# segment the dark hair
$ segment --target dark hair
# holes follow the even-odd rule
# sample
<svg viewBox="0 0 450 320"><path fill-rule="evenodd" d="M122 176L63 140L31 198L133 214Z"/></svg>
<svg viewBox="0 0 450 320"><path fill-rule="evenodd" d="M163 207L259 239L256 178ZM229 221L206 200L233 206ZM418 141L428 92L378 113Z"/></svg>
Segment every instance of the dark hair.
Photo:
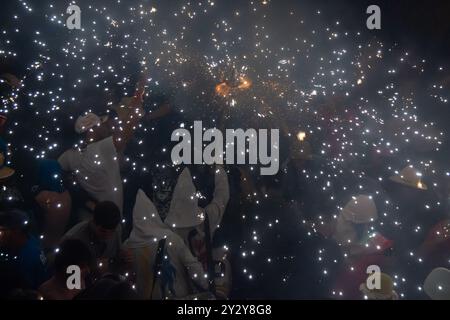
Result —
<svg viewBox="0 0 450 320"><path fill-rule="evenodd" d="M92 257L91 253L86 245L82 241L75 239L67 239L61 244L60 249L58 253L55 257L54 265L56 273L66 273L67 267L72 265L83 266L91 266L92 262Z"/></svg>
<svg viewBox="0 0 450 320"><path fill-rule="evenodd" d="M121 216L120 211L116 204L110 201L105 201L97 204L94 211L94 222L96 225L109 230L112 230L116 228L120 221Z"/></svg>

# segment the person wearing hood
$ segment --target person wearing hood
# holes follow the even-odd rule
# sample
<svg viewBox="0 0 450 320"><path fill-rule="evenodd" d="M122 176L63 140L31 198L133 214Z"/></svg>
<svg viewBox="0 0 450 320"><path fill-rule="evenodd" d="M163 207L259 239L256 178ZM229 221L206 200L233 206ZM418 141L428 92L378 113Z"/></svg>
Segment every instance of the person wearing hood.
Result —
<svg viewBox="0 0 450 320"><path fill-rule="evenodd" d="M161 220L160 215L154 204L140 188L139 188L133 212L133 227L129 237L123 245L133 253L133 272L135 276L135 282L138 295L141 299L180 299L185 298L194 293L192 283L201 291L206 291L208 284L202 265L192 254L181 238L176 234ZM162 261L157 261L159 256Z"/></svg>
<svg viewBox="0 0 450 320"><path fill-rule="evenodd" d="M174 190L170 204L169 211L164 222L177 234L183 239L184 243L188 246L195 257L201 262L209 277L209 290L219 297L224 298L229 295L231 288L231 268L228 258L227 247L213 248L213 242L215 231L219 228L230 197L228 177L226 172L221 164L214 167L214 190L210 202L202 207L198 202L201 195L193 181L190 169L185 167L180 175ZM218 268L222 271L217 272Z"/></svg>
<svg viewBox="0 0 450 320"><path fill-rule="evenodd" d="M38 172L38 184L33 188L34 198L36 205L36 211L42 213L38 216L42 219L43 241L44 249L52 249L58 244L60 239L63 235L68 225L70 217L72 205L71 197L69 193L64 187L62 181L62 168L56 160L44 160L40 162Z"/></svg>
<svg viewBox="0 0 450 320"><path fill-rule="evenodd" d="M227 174L222 166L216 165L214 170L215 174L214 183L214 189L212 200L204 207L200 207L198 203L199 198L198 191L194 184L189 168L184 168L177 181L171 200L168 214L164 222L168 226L183 239L184 243L188 246L195 257L202 263L203 267L211 277L209 279L209 287L212 292L221 296L225 297L229 294L231 282L229 275L230 273L225 269L230 269L227 257L226 247L212 249L214 233L220 225L229 199L229 187ZM225 271L219 273L220 277L216 277L216 268L219 267Z"/></svg>
<svg viewBox="0 0 450 320"><path fill-rule="evenodd" d="M204 224L206 219L208 219L209 225L209 232L211 240L216 229L220 226L229 198L229 187L227 174L222 166L216 165L215 170L214 193L211 202L203 208L198 206L198 197L196 188L193 182L189 168L185 168L181 173L177 181L172 197L168 214L164 222L168 226L183 239L186 244L189 245L193 237L200 241L205 237L205 233Z"/></svg>

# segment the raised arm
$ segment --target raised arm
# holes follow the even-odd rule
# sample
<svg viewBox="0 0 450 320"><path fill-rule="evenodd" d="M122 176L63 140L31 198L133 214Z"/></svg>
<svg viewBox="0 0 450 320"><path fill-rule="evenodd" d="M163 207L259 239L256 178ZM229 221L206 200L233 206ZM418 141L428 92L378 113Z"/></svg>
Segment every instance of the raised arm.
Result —
<svg viewBox="0 0 450 320"><path fill-rule="evenodd" d="M147 119L150 120L155 120L163 117L167 115L171 112L171 108L169 104L169 103L166 102L159 106L155 111L149 112L146 116Z"/></svg>
<svg viewBox="0 0 450 320"><path fill-rule="evenodd" d="M142 107L145 90L145 79L141 79L136 86L136 91L134 95L129 103L128 108L132 109L132 112L129 113L128 118L123 121L120 125L118 129L114 131L113 135L113 139L116 149L119 153L124 151L128 143L132 138L136 127L139 123L140 119L144 116L144 111Z"/></svg>
<svg viewBox="0 0 450 320"><path fill-rule="evenodd" d="M229 191L229 187L228 178L227 174L224 169L222 165L216 165L215 170L215 188L213 198L211 202L206 206L205 211L209 218L210 224L211 234L213 234L215 230L221 222L230 196Z"/></svg>

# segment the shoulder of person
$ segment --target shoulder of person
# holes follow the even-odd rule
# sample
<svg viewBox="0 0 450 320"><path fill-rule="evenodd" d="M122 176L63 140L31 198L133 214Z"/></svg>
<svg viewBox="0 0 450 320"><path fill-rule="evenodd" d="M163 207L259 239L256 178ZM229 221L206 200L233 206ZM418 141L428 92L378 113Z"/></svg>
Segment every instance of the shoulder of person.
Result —
<svg viewBox="0 0 450 320"><path fill-rule="evenodd" d="M89 230L89 220L85 220L87 221L82 221L75 225L70 229L67 231L63 238L63 240L65 240L69 238L82 238L84 234L87 234Z"/></svg>
<svg viewBox="0 0 450 320"><path fill-rule="evenodd" d="M105 145L114 146L114 139L112 135L100 140L95 142L89 145Z"/></svg>
<svg viewBox="0 0 450 320"><path fill-rule="evenodd" d="M63 158L65 157L69 157L81 152L79 151L83 149L80 149L73 147L71 148L70 148L65 151L59 156L58 161Z"/></svg>

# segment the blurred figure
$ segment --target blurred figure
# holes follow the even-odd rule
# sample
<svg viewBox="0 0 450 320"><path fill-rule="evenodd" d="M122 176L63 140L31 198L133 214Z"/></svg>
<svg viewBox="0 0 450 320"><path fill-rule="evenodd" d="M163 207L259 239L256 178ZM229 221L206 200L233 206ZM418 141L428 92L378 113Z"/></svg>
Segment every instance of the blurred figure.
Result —
<svg viewBox="0 0 450 320"><path fill-rule="evenodd" d="M0 213L0 249L6 258L6 262L13 266L13 270L19 275L25 289L37 289L48 277L46 263L46 258L41 248L39 241L28 232L28 217L26 213L18 210L11 210L9 211Z"/></svg>
<svg viewBox="0 0 450 320"><path fill-rule="evenodd" d="M144 91L143 87L139 86L134 97L129 99L131 99L129 108L133 108L133 112L129 112L127 120L121 121L119 128L112 127L113 122L109 121L107 116L101 118L93 113L88 113L79 117L76 121L75 126L75 131L83 136L83 140L81 146L76 149L71 149L62 154L58 160L63 170L75 173L76 179L81 186L92 198L98 202L103 201L110 201L114 202L122 214L123 206L123 188L120 171L119 161L119 157L125 149L128 143L133 138L134 127L138 124L140 119L144 114L142 107Z"/></svg>
<svg viewBox="0 0 450 320"><path fill-rule="evenodd" d="M70 194L64 187L62 181L62 169L58 162L54 160L44 160L39 164L38 183L33 189L34 196L37 206L36 211L41 212L38 215L43 221L42 229L44 249L51 250L58 244L68 225L71 213L72 203Z"/></svg>
<svg viewBox="0 0 450 320"><path fill-rule="evenodd" d="M172 197L168 214L164 222L176 233L182 237L185 243L192 246L193 241L197 241L204 242L205 233L208 232L212 238L216 229L220 226L229 198L229 187L227 175L223 167L216 164L215 171L215 182L213 198L211 202L203 208L198 206L197 190L193 182L189 168L185 168L180 175L177 181ZM206 219L208 218L209 230L205 230L204 225Z"/></svg>
<svg viewBox="0 0 450 320"><path fill-rule="evenodd" d="M216 165L214 170L215 174L214 185L214 192L211 202L203 208L198 205L198 194L189 169L185 168L182 172L179 177L173 193L168 214L164 222L177 234L180 236L196 258L202 263L209 276L210 289L215 295L216 291L215 285L216 261L225 266L226 252L221 248L214 250L212 244L215 231L220 226L229 198L229 187L227 174L221 165ZM224 286L221 291L226 295L230 290ZM220 278L223 272L219 272Z"/></svg>
<svg viewBox="0 0 450 320"><path fill-rule="evenodd" d="M127 255L121 251L122 242L121 241L121 234L119 226L120 218L120 212L118 207L113 202L105 201L97 204L94 211L93 218L89 220L81 222L68 231L63 238L63 241L67 239L76 239L80 240L87 246L96 262L95 273L103 274L109 272L115 272L121 269L126 261Z"/></svg>
<svg viewBox="0 0 450 320"><path fill-rule="evenodd" d="M353 197L341 211L337 218L337 222L332 237L340 246L346 260L344 265L340 271L333 289L333 293L337 298L350 299L360 299L360 284L367 278L367 268L372 265L379 266L383 271L390 261L388 254L393 245L392 241L386 238L374 229L372 225L378 218L378 212L375 204L371 197L366 195L361 195Z"/></svg>
<svg viewBox="0 0 450 320"><path fill-rule="evenodd" d="M56 255L54 263L54 269L55 275L39 287L39 291L45 300L71 300L82 290L86 288L86 284L89 273L92 266L92 257L89 250L84 243L78 240L69 240L64 241L61 245L59 252ZM67 283L68 278L71 274L67 272L69 266L78 266L80 269L80 289L69 289Z"/></svg>
<svg viewBox="0 0 450 320"><path fill-rule="evenodd" d="M133 213L133 228L129 237L123 245L130 249L133 254L133 269L136 279L136 287L138 295L141 299L180 299L199 291L206 291L208 286L204 271L201 264L192 254L181 238L172 231L167 225L163 223L156 207L143 191L139 189Z"/></svg>
<svg viewBox="0 0 450 320"><path fill-rule="evenodd" d="M365 243L368 239L371 224L377 220L378 216L376 205L370 196L360 195L353 198L341 211L337 218L335 229L332 238L339 244L340 244L347 253L352 256L372 252L377 248L370 248L365 246Z"/></svg>

